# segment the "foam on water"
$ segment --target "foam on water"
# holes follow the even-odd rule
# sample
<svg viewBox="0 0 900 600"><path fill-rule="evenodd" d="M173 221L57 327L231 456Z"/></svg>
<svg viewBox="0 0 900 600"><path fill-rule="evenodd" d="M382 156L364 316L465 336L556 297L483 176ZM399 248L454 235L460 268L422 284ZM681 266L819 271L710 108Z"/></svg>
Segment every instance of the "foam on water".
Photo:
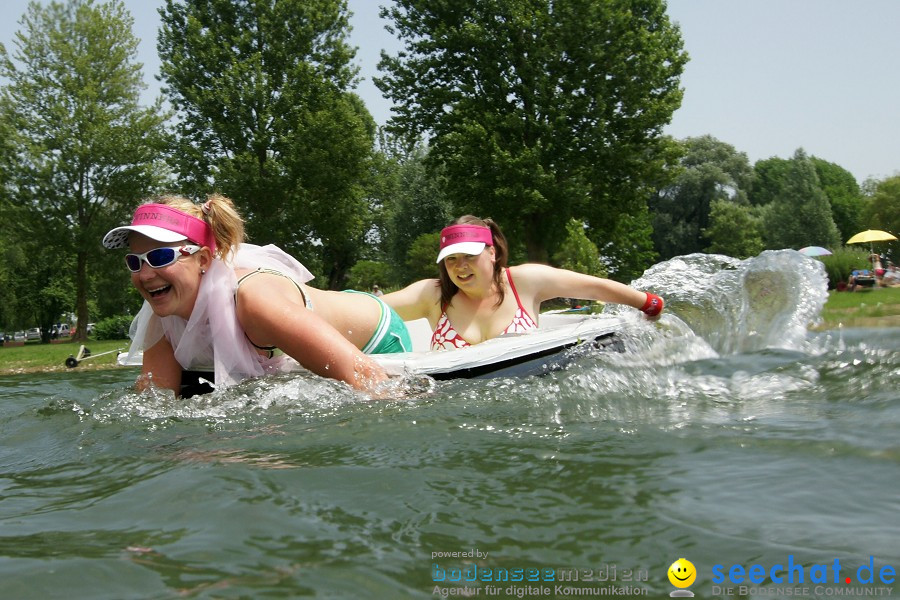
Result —
<svg viewBox="0 0 900 600"><path fill-rule="evenodd" d="M314 419L352 409L355 404L420 401L437 396L452 403L455 389L462 389L466 397L490 404L492 397L515 398L524 394L550 404L554 413L563 413L567 396L578 398L577 404L589 403L585 410L574 411L582 417L603 418L611 399L622 398L630 414L652 397L654 402L689 403L692 398L717 399L727 403L761 397L779 398L795 389L811 385L809 376L768 372L744 374L740 368L724 377L684 366L698 364L721 365L723 360L766 351L809 352L821 351L821 341L811 345L806 327L816 320L827 297L826 278L822 264L792 251L768 251L747 261L719 255L696 254L675 258L651 267L633 286L655 292L667 299L666 312L658 322L650 323L632 309L610 304L607 311L621 315L627 324L621 335L626 349L625 353L600 353L584 347L573 352L577 358L573 367L555 375L521 382L439 384L423 376L395 379L373 398L334 381L300 373L251 380L234 387L184 401L163 390L106 394L91 410L93 418L103 421L134 418L162 422L171 419L197 419L216 423L282 415ZM795 355L775 354L767 360L796 361ZM595 399L606 397L606 409L600 410ZM759 356L748 361L759 365Z"/></svg>

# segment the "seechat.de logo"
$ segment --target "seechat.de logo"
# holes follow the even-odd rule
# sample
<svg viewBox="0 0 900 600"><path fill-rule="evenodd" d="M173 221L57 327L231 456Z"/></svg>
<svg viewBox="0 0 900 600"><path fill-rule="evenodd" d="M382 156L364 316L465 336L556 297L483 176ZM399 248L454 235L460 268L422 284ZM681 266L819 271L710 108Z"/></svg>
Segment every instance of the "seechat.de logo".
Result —
<svg viewBox="0 0 900 600"><path fill-rule="evenodd" d="M718 563L712 567L712 583L717 584L725 583L740 584L748 583L760 584L768 580L775 584L801 584L805 583L826 584L891 584L895 582L896 570L890 565L876 567L874 555L869 557L868 564L864 564L855 569L842 570L840 559L835 559L833 563L815 564L808 568L795 560L794 555L788 555L786 562L769 567L757 564L746 567L740 564L734 564L729 567Z"/></svg>

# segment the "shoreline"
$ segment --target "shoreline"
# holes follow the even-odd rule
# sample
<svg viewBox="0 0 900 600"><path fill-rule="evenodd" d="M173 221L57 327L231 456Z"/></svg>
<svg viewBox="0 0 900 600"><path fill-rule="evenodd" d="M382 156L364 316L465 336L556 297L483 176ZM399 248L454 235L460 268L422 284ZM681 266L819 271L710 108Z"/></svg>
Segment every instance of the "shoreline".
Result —
<svg viewBox="0 0 900 600"><path fill-rule="evenodd" d="M47 365L24 367L20 367L9 369L0 369L0 376L24 375L40 373L55 373L71 371L105 371L117 369L137 369L137 367L131 366L122 366L115 364L94 364L69 368L65 366Z"/></svg>
<svg viewBox="0 0 900 600"><path fill-rule="evenodd" d="M808 327L809 331L819 332L835 330L844 328L879 329L900 328L900 315L888 315L890 316L872 317L850 317L840 322L832 323L824 323L820 325L815 325Z"/></svg>
<svg viewBox="0 0 900 600"><path fill-rule="evenodd" d="M56 373L70 371L104 371L116 369L138 369L133 366L120 366L115 361L115 357L110 356L105 362L101 362L84 364L80 363L77 367L69 368L63 362L56 360L51 363L46 363L28 366L14 366L10 368L0 368L0 377L4 376L25 375L42 373ZM821 324L810 326L808 330L815 333L844 329L883 329L900 328L900 314L876 317L850 317L839 322L827 321ZM19 348L23 346L2 346L0 352L5 348Z"/></svg>

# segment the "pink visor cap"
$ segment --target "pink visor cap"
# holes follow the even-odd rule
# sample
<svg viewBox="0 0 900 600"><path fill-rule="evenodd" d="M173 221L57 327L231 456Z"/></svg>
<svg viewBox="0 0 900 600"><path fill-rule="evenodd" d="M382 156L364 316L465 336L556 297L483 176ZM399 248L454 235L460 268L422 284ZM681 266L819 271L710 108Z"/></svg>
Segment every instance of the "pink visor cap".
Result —
<svg viewBox="0 0 900 600"><path fill-rule="evenodd" d="M132 231L146 236L159 242L172 243L187 239L202 246L207 246L215 254L215 240L211 229L207 223L200 219L185 213L167 205L159 204L145 204L138 207L133 217L131 225L116 228L108 232L104 237L102 242L105 247L111 249L124 248L128 246L128 236Z"/></svg>
<svg viewBox="0 0 900 600"><path fill-rule="evenodd" d="M453 225L445 228L441 231L440 250L436 263L440 263L443 259L452 254L478 255L484 250L485 246L493 246L492 234L489 227L476 225Z"/></svg>

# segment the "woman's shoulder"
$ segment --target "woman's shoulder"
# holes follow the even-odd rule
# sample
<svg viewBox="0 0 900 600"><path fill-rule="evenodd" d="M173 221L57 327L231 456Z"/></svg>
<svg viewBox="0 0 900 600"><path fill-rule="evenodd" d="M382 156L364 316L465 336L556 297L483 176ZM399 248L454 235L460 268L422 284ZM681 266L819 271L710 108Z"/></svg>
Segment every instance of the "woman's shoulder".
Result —
<svg viewBox="0 0 900 600"><path fill-rule="evenodd" d="M547 265L536 263L526 263L509 267L508 266L507 271L521 299L534 297L540 295L541 291L548 281L552 279L557 270Z"/></svg>
<svg viewBox="0 0 900 600"><path fill-rule="evenodd" d="M552 298L566 295L572 289L584 285L586 280L595 280L595 278L571 271L537 263L527 263L509 268L515 285L521 297L542 301Z"/></svg>
<svg viewBox="0 0 900 600"><path fill-rule="evenodd" d="M381 299L398 312L404 320L412 320L424 317L435 320L439 311L441 294L440 281L436 279L423 279L415 282L397 291L385 294Z"/></svg>
<svg viewBox="0 0 900 600"><path fill-rule="evenodd" d="M402 290L408 290L426 298L436 297L440 297L440 292L441 288L439 279L423 279L412 283Z"/></svg>
<svg viewBox="0 0 900 600"><path fill-rule="evenodd" d="M535 263L525 263L513 266L507 268L507 269L517 284L520 279L524 282L534 280L540 280L560 270L545 264Z"/></svg>

